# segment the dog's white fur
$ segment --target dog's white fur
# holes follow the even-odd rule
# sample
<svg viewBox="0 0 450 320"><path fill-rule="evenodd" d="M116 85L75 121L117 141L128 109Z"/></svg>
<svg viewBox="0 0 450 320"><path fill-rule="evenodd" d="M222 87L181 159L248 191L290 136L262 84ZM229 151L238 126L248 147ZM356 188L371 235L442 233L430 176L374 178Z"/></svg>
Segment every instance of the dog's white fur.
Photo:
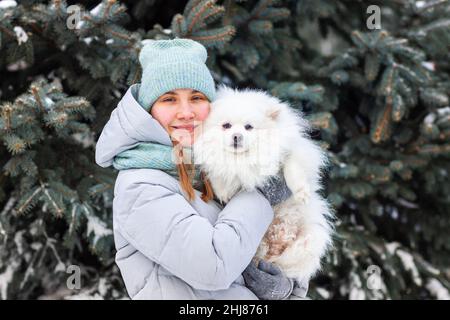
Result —
<svg viewBox="0 0 450 320"><path fill-rule="evenodd" d="M216 197L225 203L240 190L253 190L264 185L270 177L282 171L287 184L292 193L291 197L274 207L275 216L254 257L267 260L279 266L288 277L304 280L308 280L320 269L321 259L330 247L333 228L330 222L332 211L326 200L318 193L321 188L321 170L327 165L328 160L323 150L306 135L311 128L300 112L295 111L289 105L262 91L248 89L238 90L221 86L218 91L216 100L211 104L211 111L206 121L202 125L202 132L193 147L195 163L200 164L210 181Z"/></svg>

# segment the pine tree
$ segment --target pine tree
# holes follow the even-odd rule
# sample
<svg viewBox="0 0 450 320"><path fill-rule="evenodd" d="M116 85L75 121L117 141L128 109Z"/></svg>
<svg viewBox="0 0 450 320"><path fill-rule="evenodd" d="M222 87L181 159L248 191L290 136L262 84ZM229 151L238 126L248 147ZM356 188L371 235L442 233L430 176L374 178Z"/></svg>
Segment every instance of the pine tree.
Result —
<svg viewBox="0 0 450 320"><path fill-rule="evenodd" d="M140 81L139 51L148 39L192 38L208 48L208 64L217 83L265 89L305 113L315 128L312 135L329 153L332 164L325 177L325 194L335 208L337 231L334 250L325 259L323 272L311 281L309 295L317 299L351 299L450 298L450 185L448 176L450 171L450 58L450 2L445 0L426 0L371 1L380 11L380 23L373 29L369 28L368 4L359 1L303 0L285 0L91 1L87 4L65 1L1 0L0 7L0 174L0 298L84 298L115 299L128 297L114 260L114 246L112 234L112 210L113 189L117 171L98 167L94 161L95 143L112 110L130 85ZM81 268L81 289L70 290L66 284L71 264Z"/></svg>

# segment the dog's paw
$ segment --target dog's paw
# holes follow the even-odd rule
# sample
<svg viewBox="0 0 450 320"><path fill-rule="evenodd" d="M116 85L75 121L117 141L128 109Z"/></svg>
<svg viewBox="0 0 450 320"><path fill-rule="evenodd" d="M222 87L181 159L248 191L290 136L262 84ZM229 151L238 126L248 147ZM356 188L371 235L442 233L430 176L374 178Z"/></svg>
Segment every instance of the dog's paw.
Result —
<svg viewBox="0 0 450 320"><path fill-rule="evenodd" d="M301 204L305 204L310 200L311 196L311 189L307 184L303 184L305 185L298 186L293 190L292 191L294 199L300 203Z"/></svg>

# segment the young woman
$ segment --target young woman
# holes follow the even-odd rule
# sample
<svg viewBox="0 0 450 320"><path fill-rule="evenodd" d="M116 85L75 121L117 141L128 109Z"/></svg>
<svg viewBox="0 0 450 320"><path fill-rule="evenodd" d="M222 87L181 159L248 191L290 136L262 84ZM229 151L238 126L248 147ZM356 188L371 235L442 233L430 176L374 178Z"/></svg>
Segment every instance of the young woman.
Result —
<svg viewBox="0 0 450 320"><path fill-rule="evenodd" d="M207 118L215 92L214 82L206 65L207 51L200 43L186 39L152 41L143 47L139 59L143 69L141 83L132 85L112 112L111 117L105 126L96 145L96 163L105 168L117 161L115 168L124 169L119 172L114 188L113 219L116 259L129 295L133 299L286 299L292 291L292 282L268 264L248 265L273 218L273 211L267 199L259 191L238 193L223 208L214 201L207 182L200 179L206 191L201 199L201 193L192 186L190 178L190 166L183 151L189 148L199 133L202 121ZM247 287L242 274L245 268L252 285ZM152 149L139 151L140 142L146 142ZM175 164L171 157L172 151L176 146L177 150Z"/></svg>

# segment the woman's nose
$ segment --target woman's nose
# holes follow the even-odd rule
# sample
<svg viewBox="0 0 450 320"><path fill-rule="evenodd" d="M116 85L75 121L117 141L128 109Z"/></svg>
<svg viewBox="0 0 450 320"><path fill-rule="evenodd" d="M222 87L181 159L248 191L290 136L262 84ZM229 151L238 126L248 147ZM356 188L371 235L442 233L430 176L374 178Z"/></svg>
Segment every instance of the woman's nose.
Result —
<svg viewBox="0 0 450 320"><path fill-rule="evenodd" d="M187 101L182 101L180 104L179 109L177 113L177 118L179 119L190 120L194 118L195 118L195 114L193 108L189 102Z"/></svg>

